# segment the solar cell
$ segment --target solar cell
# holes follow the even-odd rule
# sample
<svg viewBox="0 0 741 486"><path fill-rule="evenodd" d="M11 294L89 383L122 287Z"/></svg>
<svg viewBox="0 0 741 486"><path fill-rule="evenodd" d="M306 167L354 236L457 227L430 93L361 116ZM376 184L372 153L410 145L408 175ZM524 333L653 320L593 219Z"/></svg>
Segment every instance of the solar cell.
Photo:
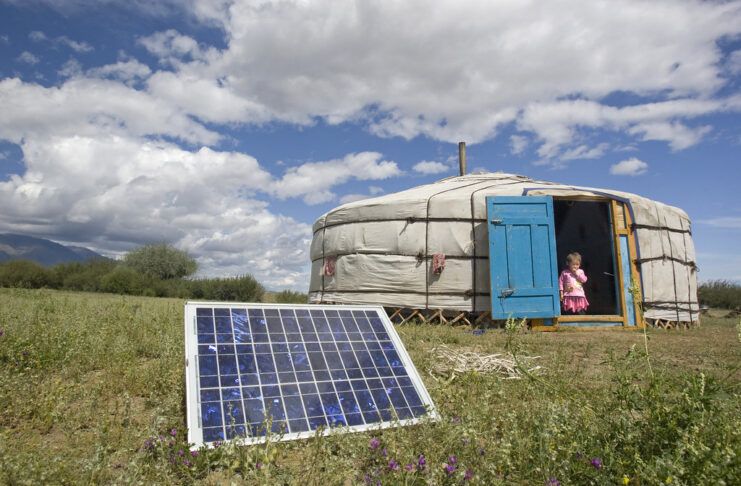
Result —
<svg viewBox="0 0 741 486"><path fill-rule="evenodd" d="M333 427L345 427L349 430L364 430L417 423L424 417L437 418L432 401L391 322L381 307L310 306L187 302L185 307L186 377L189 441L197 446L236 438L248 444L264 441L267 432L278 433L283 440L313 436L321 426L326 434Z"/></svg>

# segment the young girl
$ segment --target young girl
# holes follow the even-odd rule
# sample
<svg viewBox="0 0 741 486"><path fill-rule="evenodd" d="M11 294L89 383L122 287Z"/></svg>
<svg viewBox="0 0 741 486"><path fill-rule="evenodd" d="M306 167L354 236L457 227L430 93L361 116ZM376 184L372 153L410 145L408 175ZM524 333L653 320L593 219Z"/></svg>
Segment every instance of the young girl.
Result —
<svg viewBox="0 0 741 486"><path fill-rule="evenodd" d="M580 269L581 261L581 254L574 252L567 255L566 260L566 267L561 273L559 279L559 288L562 305L565 314L577 314L584 315L589 304L586 298L582 284L588 280L583 270Z"/></svg>

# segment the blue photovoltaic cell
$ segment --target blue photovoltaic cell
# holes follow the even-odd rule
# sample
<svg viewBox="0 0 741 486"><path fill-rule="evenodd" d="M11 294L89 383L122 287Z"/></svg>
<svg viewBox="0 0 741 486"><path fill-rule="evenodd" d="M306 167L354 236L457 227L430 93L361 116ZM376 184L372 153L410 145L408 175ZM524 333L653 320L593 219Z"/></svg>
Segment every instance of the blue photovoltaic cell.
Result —
<svg viewBox="0 0 741 486"><path fill-rule="evenodd" d="M188 406L198 408L197 422L189 426L200 429L203 443L246 437L260 440L269 424L272 432L285 434L285 438L322 427L347 426L370 427L407 419L418 419L430 413L432 405L414 369L407 366L406 353L392 338L393 328L380 309L338 309L332 308L188 303L186 311L186 328L189 334L188 358L196 363L189 385L196 403L189 401Z"/></svg>

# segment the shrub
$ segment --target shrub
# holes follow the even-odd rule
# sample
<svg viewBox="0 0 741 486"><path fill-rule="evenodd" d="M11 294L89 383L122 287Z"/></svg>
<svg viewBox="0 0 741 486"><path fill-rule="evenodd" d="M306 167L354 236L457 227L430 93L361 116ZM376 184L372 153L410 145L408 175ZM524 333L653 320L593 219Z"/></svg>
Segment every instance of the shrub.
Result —
<svg viewBox="0 0 741 486"><path fill-rule="evenodd" d="M285 303L300 304L304 304L308 302L308 295L304 293L299 292L290 290L283 290L283 291L276 293L274 298L277 303Z"/></svg>
<svg viewBox="0 0 741 486"><path fill-rule="evenodd" d="M55 288L68 290L91 291L101 291L101 279L115 269L118 263L113 260L105 258L95 259L84 262L78 262L59 264L51 268L51 271L54 276L53 281L56 283Z"/></svg>
<svg viewBox="0 0 741 486"><path fill-rule="evenodd" d="M185 277L194 273L197 269L197 263L187 252L177 249L170 245L164 244L151 244L139 248L128 253L124 259L124 264L128 266L142 274L155 278L165 280Z"/></svg>
<svg viewBox="0 0 741 486"><path fill-rule="evenodd" d="M101 279L101 290L112 293L136 295L153 295L154 291L147 288L150 282L147 277L130 268L123 266L119 266Z"/></svg>
<svg viewBox="0 0 741 486"><path fill-rule="evenodd" d="M701 284L698 288L698 298L701 305L705 305L712 307L730 309L741 309L741 285L727 280L713 280Z"/></svg>
<svg viewBox="0 0 741 486"><path fill-rule="evenodd" d="M38 288L49 287L53 279L53 274L40 265L30 260L14 260L0 264L0 286L5 287Z"/></svg>
<svg viewBox="0 0 741 486"><path fill-rule="evenodd" d="M250 275L244 275L232 278L198 279L189 281L190 295L192 298L212 300L232 301L255 302L261 301L264 293L264 288L255 278Z"/></svg>

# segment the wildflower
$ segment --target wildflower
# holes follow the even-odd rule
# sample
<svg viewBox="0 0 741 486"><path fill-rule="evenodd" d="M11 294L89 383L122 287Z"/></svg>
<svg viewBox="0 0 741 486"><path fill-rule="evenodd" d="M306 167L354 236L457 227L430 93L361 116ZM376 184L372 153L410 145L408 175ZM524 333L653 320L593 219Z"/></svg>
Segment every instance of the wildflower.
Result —
<svg viewBox="0 0 741 486"><path fill-rule="evenodd" d="M628 485L630 481L629 477L626 475L625 474L622 478L622 484L624 485Z"/></svg>
<svg viewBox="0 0 741 486"><path fill-rule="evenodd" d="M673 482L673 478L671 476L667 476L667 478L665 480L665 484L672 484Z"/></svg>
<svg viewBox="0 0 741 486"><path fill-rule="evenodd" d="M185 453L184 452L182 449L178 451L178 456L183 457Z"/></svg>
<svg viewBox="0 0 741 486"><path fill-rule="evenodd" d="M410 463L406 464L404 469L408 472L412 472L415 470L415 466L413 463Z"/></svg>
<svg viewBox="0 0 741 486"><path fill-rule="evenodd" d="M453 465L457 464L457 457L454 455L450 455L448 459L448 463Z"/></svg>
<svg viewBox="0 0 741 486"><path fill-rule="evenodd" d="M188 460L186 460L188 459L184 460L183 464L187 467L191 467L192 463Z"/></svg>
<svg viewBox="0 0 741 486"><path fill-rule="evenodd" d="M470 468L466 470L463 480L466 481L468 481L472 479L474 474L472 468L471 470Z"/></svg>
<svg viewBox="0 0 741 486"><path fill-rule="evenodd" d="M256 469L258 470L262 469L263 465L261 462L257 462L255 466Z"/></svg>
<svg viewBox="0 0 741 486"><path fill-rule="evenodd" d="M191 456L193 457L197 457L199 454L199 452L197 451L191 451Z"/></svg>
<svg viewBox="0 0 741 486"><path fill-rule="evenodd" d="M387 457L387 449L385 448L383 448L381 453L383 457Z"/></svg>
<svg viewBox="0 0 741 486"><path fill-rule="evenodd" d="M447 474L449 475L453 474L456 470L457 469L455 465L451 464L445 464L444 468Z"/></svg>
<svg viewBox="0 0 741 486"><path fill-rule="evenodd" d="M369 447L374 450L378 448L379 447L381 442L380 441L379 439L374 437L374 438L371 439L369 443Z"/></svg>
<svg viewBox="0 0 741 486"><path fill-rule="evenodd" d="M545 484L547 485L545 486L560 486L561 484L559 480L558 482L558 479L554 477L549 477L549 478Z"/></svg>
<svg viewBox="0 0 741 486"><path fill-rule="evenodd" d="M143 448L145 450L150 450L154 448L154 444L152 440L151 439L147 439L144 441Z"/></svg>
<svg viewBox="0 0 741 486"><path fill-rule="evenodd" d="M602 467L603 466L602 461L600 458L596 457L594 458L592 458L590 462L593 467L598 470L600 470Z"/></svg>
<svg viewBox="0 0 741 486"><path fill-rule="evenodd" d="M397 471L400 469L400 465L398 463L395 459L391 459L388 464L388 468L393 471Z"/></svg>
<svg viewBox="0 0 741 486"><path fill-rule="evenodd" d="M170 434L171 436L176 437L177 435L177 430L178 429L175 428L171 429Z"/></svg>
<svg viewBox="0 0 741 486"><path fill-rule="evenodd" d="M426 465L426 460L424 455L422 454L420 454L417 463L417 468L421 471L423 471L425 469Z"/></svg>

